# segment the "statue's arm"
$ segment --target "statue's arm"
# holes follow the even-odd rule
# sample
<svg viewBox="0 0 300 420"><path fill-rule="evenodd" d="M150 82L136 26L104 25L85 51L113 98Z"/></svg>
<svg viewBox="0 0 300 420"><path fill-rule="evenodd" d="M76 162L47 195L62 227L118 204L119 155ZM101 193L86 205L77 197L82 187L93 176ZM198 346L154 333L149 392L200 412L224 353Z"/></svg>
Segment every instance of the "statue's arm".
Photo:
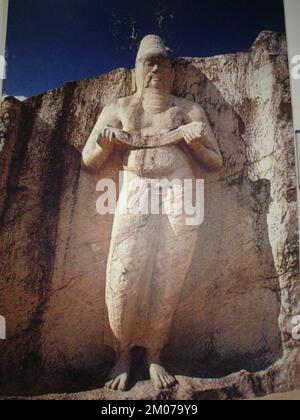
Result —
<svg viewBox="0 0 300 420"><path fill-rule="evenodd" d="M216 139L204 110L200 105L196 104L192 104L187 111L187 115L188 117L187 122L198 122L202 124L202 129L198 133L194 131L194 135L191 135L188 140L187 143L193 154L198 161L206 166L210 170L220 171L223 167L223 161L221 153Z"/></svg>
<svg viewBox="0 0 300 420"><path fill-rule="evenodd" d="M117 103L112 103L104 108L101 113L90 135L82 152L82 166L87 169L94 171L99 169L108 158L113 151L114 147L114 143L104 136L104 129L108 126L116 128L120 127L120 122L117 115Z"/></svg>

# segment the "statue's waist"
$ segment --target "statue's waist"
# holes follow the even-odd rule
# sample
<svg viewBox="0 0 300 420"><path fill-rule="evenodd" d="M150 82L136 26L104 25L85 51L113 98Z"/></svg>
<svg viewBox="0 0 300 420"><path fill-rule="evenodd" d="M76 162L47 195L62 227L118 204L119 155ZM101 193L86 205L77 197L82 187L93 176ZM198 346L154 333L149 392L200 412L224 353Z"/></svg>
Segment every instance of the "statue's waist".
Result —
<svg viewBox="0 0 300 420"><path fill-rule="evenodd" d="M187 157L181 148L173 145L174 146L164 146L156 148L140 149L134 149L129 151L126 155L123 162L124 166L124 169L131 171L142 176L157 177L167 176L172 174L177 171L184 169L188 172L192 174L192 170Z"/></svg>

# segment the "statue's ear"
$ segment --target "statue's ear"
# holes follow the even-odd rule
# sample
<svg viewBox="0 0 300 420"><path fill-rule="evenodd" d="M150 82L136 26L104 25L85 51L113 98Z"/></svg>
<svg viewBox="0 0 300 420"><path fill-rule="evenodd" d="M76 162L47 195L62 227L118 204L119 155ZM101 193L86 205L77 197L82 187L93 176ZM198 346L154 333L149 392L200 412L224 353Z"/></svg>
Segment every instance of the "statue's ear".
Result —
<svg viewBox="0 0 300 420"><path fill-rule="evenodd" d="M136 76L136 72L135 69L132 69L131 72L132 80L131 87L131 91L133 95L137 90Z"/></svg>

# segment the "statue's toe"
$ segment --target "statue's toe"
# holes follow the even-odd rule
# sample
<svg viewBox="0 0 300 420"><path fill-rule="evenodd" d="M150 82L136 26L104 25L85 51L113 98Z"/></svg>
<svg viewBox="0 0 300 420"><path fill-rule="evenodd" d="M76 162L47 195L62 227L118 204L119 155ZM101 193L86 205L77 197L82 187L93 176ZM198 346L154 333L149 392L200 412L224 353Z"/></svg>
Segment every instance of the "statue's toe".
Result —
<svg viewBox="0 0 300 420"><path fill-rule="evenodd" d="M106 388L116 391L125 391L127 386L128 380L128 375L126 374L118 376L117 377L107 382L105 385Z"/></svg>
<svg viewBox="0 0 300 420"><path fill-rule="evenodd" d="M120 382L120 378L118 376L113 382L111 388L113 390L118 390L119 382Z"/></svg>
<svg viewBox="0 0 300 420"><path fill-rule="evenodd" d="M165 376L163 374L160 379L162 384L162 389L167 389L169 387L168 384L168 383Z"/></svg>
<svg viewBox="0 0 300 420"><path fill-rule="evenodd" d="M177 384L177 380L173 376L168 374L165 374L160 377L160 381L162 386L161 389L167 389L171 388Z"/></svg>
<svg viewBox="0 0 300 420"><path fill-rule="evenodd" d="M174 376L170 375L168 375L167 378L169 386L170 387L172 387L176 385L177 383L178 385L178 382Z"/></svg>
<svg viewBox="0 0 300 420"><path fill-rule="evenodd" d="M172 385L172 381L170 376L169 375L165 375L164 378L164 380L166 384L166 388L170 388Z"/></svg>
<svg viewBox="0 0 300 420"><path fill-rule="evenodd" d="M111 389L111 388L113 381L114 380L109 380L111 381L108 381L105 385L106 388Z"/></svg>
<svg viewBox="0 0 300 420"><path fill-rule="evenodd" d="M128 375L122 375L122 377L120 379L119 383L118 390L123 392L124 391L126 390L128 381Z"/></svg>
<svg viewBox="0 0 300 420"><path fill-rule="evenodd" d="M153 380L154 385L157 390L161 390L163 389L163 385L159 377L158 376L154 378L152 378Z"/></svg>
<svg viewBox="0 0 300 420"><path fill-rule="evenodd" d="M159 390L171 388L177 384L178 383L175 377L169 374L168 373L161 364L152 364L150 367L150 376L154 384L155 388Z"/></svg>
<svg viewBox="0 0 300 420"><path fill-rule="evenodd" d="M125 391L127 387L130 371L130 362L129 358L125 359L123 359L119 358L116 363L111 372L109 377L110 379L105 385L106 388L117 391Z"/></svg>

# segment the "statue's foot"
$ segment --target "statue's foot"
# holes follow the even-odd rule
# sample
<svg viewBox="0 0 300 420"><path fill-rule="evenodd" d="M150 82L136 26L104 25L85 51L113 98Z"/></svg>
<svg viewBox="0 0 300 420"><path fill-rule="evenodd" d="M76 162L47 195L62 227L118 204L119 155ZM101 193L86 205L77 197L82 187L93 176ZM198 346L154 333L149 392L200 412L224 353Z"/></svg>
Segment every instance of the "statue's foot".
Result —
<svg viewBox="0 0 300 420"><path fill-rule="evenodd" d="M174 387L178 382L177 381L174 376L170 375L165 369L159 361L155 362L151 362L149 365L149 371L150 377L154 384L155 388L160 390L162 389L166 389Z"/></svg>
<svg viewBox="0 0 300 420"><path fill-rule="evenodd" d="M122 391L122 392L126 390L128 384L130 371L131 362L130 361L130 355L126 355L128 356L124 356L118 357L118 358L115 365L112 370L109 376L109 380L105 385L108 389Z"/></svg>

